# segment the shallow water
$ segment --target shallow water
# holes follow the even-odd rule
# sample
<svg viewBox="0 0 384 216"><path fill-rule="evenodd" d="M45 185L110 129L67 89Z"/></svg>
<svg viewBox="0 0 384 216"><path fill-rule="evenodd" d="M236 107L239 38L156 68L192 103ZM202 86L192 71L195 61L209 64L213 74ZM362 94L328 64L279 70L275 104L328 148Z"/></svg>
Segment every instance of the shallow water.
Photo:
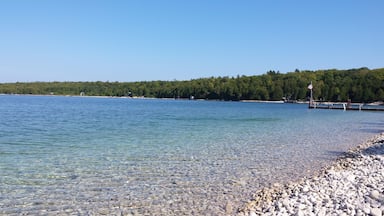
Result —
<svg viewBox="0 0 384 216"><path fill-rule="evenodd" d="M116 98L18 96L0 96L0 214L11 214L18 215L22 213L54 215L58 213L75 214L119 214L164 215L219 214L235 212L259 188L273 183L295 180L305 175L309 175L334 159L349 148L382 131L383 112L346 112L338 110L308 110L306 105L200 101L152 100Z"/></svg>

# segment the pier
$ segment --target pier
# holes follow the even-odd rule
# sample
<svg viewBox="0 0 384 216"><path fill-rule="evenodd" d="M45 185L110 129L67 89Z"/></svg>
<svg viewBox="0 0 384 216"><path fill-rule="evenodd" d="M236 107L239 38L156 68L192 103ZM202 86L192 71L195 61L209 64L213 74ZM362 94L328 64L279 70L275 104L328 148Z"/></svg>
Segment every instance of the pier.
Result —
<svg viewBox="0 0 384 216"><path fill-rule="evenodd" d="M346 111L346 110L367 111L384 111L384 102L377 102L366 104L368 103L352 103L350 98L347 102L333 102L315 101L313 98L313 87L312 80L311 82L308 86L309 91L310 89L309 109L337 109Z"/></svg>
<svg viewBox="0 0 384 216"><path fill-rule="evenodd" d="M348 102L344 103L340 102L322 102L310 101L309 105L309 109L329 109L346 110L365 111L384 111L384 105L382 104L372 104L356 103L352 103Z"/></svg>

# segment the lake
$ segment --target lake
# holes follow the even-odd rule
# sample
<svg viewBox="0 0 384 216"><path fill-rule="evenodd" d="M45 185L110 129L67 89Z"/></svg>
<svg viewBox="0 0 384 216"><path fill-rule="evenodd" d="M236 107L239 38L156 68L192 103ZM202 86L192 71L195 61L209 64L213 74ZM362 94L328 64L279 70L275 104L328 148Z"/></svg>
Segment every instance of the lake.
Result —
<svg viewBox="0 0 384 216"><path fill-rule="evenodd" d="M183 100L77 97L0 95L0 214L13 215L28 214L53 215L60 214L89 215L100 214L117 215L218 215L226 213L235 213L236 209L252 198L256 190L277 182L282 183L297 180L304 176L309 176L332 161L350 148L381 132L384 121L382 112L368 112L308 109L307 105Z"/></svg>

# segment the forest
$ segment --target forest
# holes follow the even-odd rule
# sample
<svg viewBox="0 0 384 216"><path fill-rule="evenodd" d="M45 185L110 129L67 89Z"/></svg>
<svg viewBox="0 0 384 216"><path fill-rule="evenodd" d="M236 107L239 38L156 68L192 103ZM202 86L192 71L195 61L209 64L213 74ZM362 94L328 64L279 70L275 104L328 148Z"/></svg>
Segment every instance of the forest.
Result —
<svg viewBox="0 0 384 216"><path fill-rule="evenodd" d="M265 74L252 76L218 77L203 78L186 81L152 81L130 82L34 82L0 83L0 94L7 94L61 95L111 96L118 97L138 97L196 99L223 100L228 101L251 100L261 100L272 101L285 100L294 101L299 100L303 101L308 100L309 94L308 85L312 82L314 99L320 101L346 101L350 98L352 102L363 102L384 101L384 68L376 69L369 69L365 67L356 69L342 70L333 69L312 71L307 70L303 71L296 69L294 72L282 73L274 71L269 71Z"/></svg>

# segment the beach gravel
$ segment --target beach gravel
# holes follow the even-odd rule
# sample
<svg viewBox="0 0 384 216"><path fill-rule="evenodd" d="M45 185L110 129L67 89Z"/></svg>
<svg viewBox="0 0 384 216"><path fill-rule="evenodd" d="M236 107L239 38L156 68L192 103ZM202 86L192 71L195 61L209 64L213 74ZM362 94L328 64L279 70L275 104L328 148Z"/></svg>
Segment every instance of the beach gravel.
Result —
<svg viewBox="0 0 384 216"><path fill-rule="evenodd" d="M255 194L252 200L239 210L239 215L245 215L249 216L260 215L367 215L380 216L384 215L384 133L383 133L355 148L346 153L333 164L323 169L316 175L312 177L303 179L298 182L281 185L275 185L269 188L263 188Z"/></svg>

